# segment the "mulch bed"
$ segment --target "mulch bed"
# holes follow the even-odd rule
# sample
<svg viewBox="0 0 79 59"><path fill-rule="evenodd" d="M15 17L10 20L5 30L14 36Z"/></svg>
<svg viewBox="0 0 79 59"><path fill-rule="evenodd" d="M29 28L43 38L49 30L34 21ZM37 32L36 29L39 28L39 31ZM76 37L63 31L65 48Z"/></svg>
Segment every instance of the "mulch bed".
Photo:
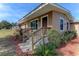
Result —
<svg viewBox="0 0 79 59"><path fill-rule="evenodd" d="M79 55L79 49L77 49L79 46L79 37L76 38L72 40L66 44L64 45L62 44L60 48L58 48L59 53L60 52L65 56L75 56Z"/></svg>

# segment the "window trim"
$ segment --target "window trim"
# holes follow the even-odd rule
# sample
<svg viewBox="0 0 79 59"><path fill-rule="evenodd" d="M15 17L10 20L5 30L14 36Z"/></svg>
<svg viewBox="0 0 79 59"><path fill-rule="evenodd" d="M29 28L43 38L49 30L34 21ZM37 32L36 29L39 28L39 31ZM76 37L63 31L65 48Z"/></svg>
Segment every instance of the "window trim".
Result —
<svg viewBox="0 0 79 59"><path fill-rule="evenodd" d="M66 26L68 32L69 28L69 22L65 23L67 24L67 28Z"/></svg>
<svg viewBox="0 0 79 59"><path fill-rule="evenodd" d="M70 31L70 23L71 22L67 21L68 25L68 27L67 31Z"/></svg>
<svg viewBox="0 0 79 59"><path fill-rule="evenodd" d="M47 17L47 28L48 26L48 14L47 14L43 16L41 16L41 29L42 27L42 21L44 17Z"/></svg>
<svg viewBox="0 0 79 59"><path fill-rule="evenodd" d="M62 19L63 21L63 30L60 29L61 32L64 31L64 18L62 17L60 17L60 23Z"/></svg>
<svg viewBox="0 0 79 59"><path fill-rule="evenodd" d="M32 20L31 19L30 26L31 29L31 22L38 20L36 21L40 20L37 18ZM39 28L37 26L37 29L33 29L36 30Z"/></svg>

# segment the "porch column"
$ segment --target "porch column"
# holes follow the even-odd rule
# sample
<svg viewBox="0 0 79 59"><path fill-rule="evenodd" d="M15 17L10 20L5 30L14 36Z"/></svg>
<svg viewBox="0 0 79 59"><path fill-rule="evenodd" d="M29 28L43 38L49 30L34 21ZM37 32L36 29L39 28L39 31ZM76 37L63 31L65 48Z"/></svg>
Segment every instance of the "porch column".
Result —
<svg viewBox="0 0 79 59"><path fill-rule="evenodd" d="M40 18L41 22L40 25L41 23L41 29L42 27L42 18Z"/></svg>

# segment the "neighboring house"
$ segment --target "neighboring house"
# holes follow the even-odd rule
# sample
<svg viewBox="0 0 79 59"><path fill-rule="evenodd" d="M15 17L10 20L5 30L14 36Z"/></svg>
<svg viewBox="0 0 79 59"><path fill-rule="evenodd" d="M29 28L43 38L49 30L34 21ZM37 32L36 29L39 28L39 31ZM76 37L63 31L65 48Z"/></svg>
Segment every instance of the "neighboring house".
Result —
<svg viewBox="0 0 79 59"><path fill-rule="evenodd" d="M71 25L72 29L76 31L78 37L79 35L79 22L72 22Z"/></svg>
<svg viewBox="0 0 79 59"><path fill-rule="evenodd" d="M71 12L61 6L57 4L53 3L43 3L41 4L36 8L25 16L20 20L18 21L18 25L19 25L21 29L26 29L30 28L35 32L37 33L33 36L36 36L36 39L33 39L36 41L32 42L33 43L39 41L37 39L40 39L41 35L40 37L41 34L38 34L42 31L38 29L42 28L46 28L45 29L49 27L60 32L66 31L70 31L74 29L73 27L74 23L73 22L73 18L70 13ZM27 43L26 45L28 45ZM78 28L77 29L78 31Z"/></svg>

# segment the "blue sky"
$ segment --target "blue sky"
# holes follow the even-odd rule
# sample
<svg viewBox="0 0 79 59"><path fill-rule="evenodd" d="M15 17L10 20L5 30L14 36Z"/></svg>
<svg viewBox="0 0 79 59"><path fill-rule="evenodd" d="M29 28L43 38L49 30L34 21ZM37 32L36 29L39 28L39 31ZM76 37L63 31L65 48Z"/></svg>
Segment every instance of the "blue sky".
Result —
<svg viewBox="0 0 79 59"><path fill-rule="evenodd" d="M60 5L67 9L71 12L72 16L76 19L73 21L79 21L79 3L61 3Z"/></svg>
<svg viewBox="0 0 79 59"><path fill-rule="evenodd" d="M0 3L0 21L5 20L9 21L10 22L16 22L24 16L29 12L35 8L35 7L39 5L39 4L34 3L36 4L33 3L28 3L30 4L24 3L26 4L22 3ZM75 3L77 4L73 4L63 3L64 4L60 4L60 5L69 10L70 10L72 15L74 16L76 20L74 21L78 21L79 19L79 4Z"/></svg>
<svg viewBox="0 0 79 59"><path fill-rule="evenodd" d="M5 20L9 21L10 22L16 22L24 16L29 12L35 8L35 7L39 5L40 4L32 4L28 3L30 4L25 3L27 4L21 3L5 3L7 4L3 3L0 3L0 21Z"/></svg>

